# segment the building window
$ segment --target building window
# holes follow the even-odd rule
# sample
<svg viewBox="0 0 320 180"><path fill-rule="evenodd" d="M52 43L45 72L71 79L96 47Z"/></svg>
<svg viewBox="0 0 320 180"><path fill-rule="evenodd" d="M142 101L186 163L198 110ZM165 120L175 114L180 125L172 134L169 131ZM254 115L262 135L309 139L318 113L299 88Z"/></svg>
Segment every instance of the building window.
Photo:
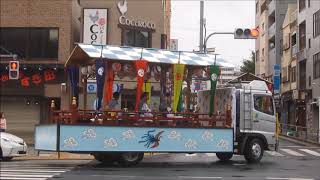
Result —
<svg viewBox="0 0 320 180"><path fill-rule="evenodd" d="M296 66L295 66L291 68L291 82L296 82Z"/></svg>
<svg viewBox="0 0 320 180"><path fill-rule="evenodd" d="M294 33L291 37L291 47L296 45L296 33Z"/></svg>
<svg viewBox="0 0 320 180"><path fill-rule="evenodd" d="M308 0L308 6L310 9L310 0Z"/></svg>
<svg viewBox="0 0 320 180"><path fill-rule="evenodd" d="M313 36L316 37L319 35L320 35L320 10L317 11L317 12L313 14Z"/></svg>
<svg viewBox="0 0 320 180"><path fill-rule="evenodd" d="M254 106L255 110L271 115L274 115L274 111L272 97L270 96L254 95Z"/></svg>
<svg viewBox="0 0 320 180"><path fill-rule="evenodd" d="M305 9L306 5L306 1L305 3L306 0L299 0L299 12L300 12Z"/></svg>
<svg viewBox="0 0 320 180"><path fill-rule="evenodd" d="M142 47L147 48L151 47L151 33L146 31L142 31L130 29L122 29L122 45L127 46Z"/></svg>
<svg viewBox="0 0 320 180"><path fill-rule="evenodd" d="M320 52L316 54L313 56L313 71L314 79L320 78Z"/></svg>
<svg viewBox="0 0 320 180"><path fill-rule="evenodd" d="M306 23L305 21L300 24L299 25L299 50L302 50L306 48Z"/></svg>
<svg viewBox="0 0 320 180"><path fill-rule="evenodd" d="M14 28L8 27L10 28L0 28L0 46L8 51L13 54L17 54L19 58L27 59L48 58L58 58L58 41L59 37L58 28Z"/></svg>

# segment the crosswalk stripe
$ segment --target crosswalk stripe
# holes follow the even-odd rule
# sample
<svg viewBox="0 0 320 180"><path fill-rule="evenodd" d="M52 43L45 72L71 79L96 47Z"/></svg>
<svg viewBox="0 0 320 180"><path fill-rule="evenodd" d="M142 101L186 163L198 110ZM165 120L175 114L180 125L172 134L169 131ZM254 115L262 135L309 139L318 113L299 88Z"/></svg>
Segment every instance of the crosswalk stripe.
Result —
<svg viewBox="0 0 320 180"><path fill-rule="evenodd" d="M272 156L281 157L285 156L284 155L278 152L274 151L264 151L267 153Z"/></svg>
<svg viewBox="0 0 320 180"><path fill-rule="evenodd" d="M286 149L282 148L280 150L285 152L291 155L296 156L306 156L298 152L294 151L290 149Z"/></svg>
<svg viewBox="0 0 320 180"><path fill-rule="evenodd" d="M320 156L320 152L319 154L318 152L307 149L299 149L299 150L312 155L316 156Z"/></svg>
<svg viewBox="0 0 320 180"><path fill-rule="evenodd" d="M41 175L37 174L30 174L32 175L28 174L21 175L17 174L13 174L1 173L0 177L29 177L44 178L49 178L55 176L53 175L49 174L51 175L45 174Z"/></svg>
<svg viewBox="0 0 320 180"><path fill-rule="evenodd" d="M211 157L216 156L216 154L214 153L204 153L208 156Z"/></svg>
<svg viewBox="0 0 320 180"><path fill-rule="evenodd" d="M48 178L40 178L30 177L32 178L24 177L1 177L1 180L45 180Z"/></svg>
<svg viewBox="0 0 320 180"><path fill-rule="evenodd" d="M1 169L0 171L1 173L6 172L31 172L29 171L34 172L50 173L61 173L69 171L70 170L43 170L27 169Z"/></svg>

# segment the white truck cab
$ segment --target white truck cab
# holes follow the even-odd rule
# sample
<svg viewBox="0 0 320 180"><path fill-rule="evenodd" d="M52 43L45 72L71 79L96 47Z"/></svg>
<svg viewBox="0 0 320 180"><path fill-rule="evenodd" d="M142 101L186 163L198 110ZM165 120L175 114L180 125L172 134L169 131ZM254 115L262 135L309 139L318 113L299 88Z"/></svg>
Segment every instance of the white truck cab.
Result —
<svg viewBox="0 0 320 180"><path fill-rule="evenodd" d="M217 113L226 111L227 109L231 109L232 125L234 132L234 154L244 155L248 162L259 162L263 156L264 150L277 150L277 141L275 132L276 130L276 113L272 93L268 88L265 82L254 80L249 83L231 84L216 89L215 98L214 111ZM198 91L198 104L200 107L200 113L208 113L209 107L209 98L210 91ZM233 155L229 153L219 153L218 151L217 155L220 160L229 160Z"/></svg>

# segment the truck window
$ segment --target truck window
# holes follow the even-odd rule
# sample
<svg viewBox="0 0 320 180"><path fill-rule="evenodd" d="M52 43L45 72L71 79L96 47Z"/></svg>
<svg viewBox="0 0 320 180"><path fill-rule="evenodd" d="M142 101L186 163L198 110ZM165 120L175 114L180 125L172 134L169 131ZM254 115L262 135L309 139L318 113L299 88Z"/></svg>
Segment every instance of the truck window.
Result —
<svg viewBox="0 0 320 180"><path fill-rule="evenodd" d="M271 115L274 115L273 101L271 96L259 95L254 95L254 106L255 110Z"/></svg>

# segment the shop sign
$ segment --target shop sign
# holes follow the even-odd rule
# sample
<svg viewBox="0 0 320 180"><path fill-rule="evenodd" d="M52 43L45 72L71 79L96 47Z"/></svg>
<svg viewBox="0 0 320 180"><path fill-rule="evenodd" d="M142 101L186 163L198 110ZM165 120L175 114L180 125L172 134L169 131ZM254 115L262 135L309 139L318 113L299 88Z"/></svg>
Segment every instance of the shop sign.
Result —
<svg viewBox="0 0 320 180"><path fill-rule="evenodd" d="M91 44L106 45L107 35L107 19L108 9L84 9L83 14L83 43L87 44Z"/></svg>
<svg viewBox="0 0 320 180"><path fill-rule="evenodd" d="M156 27L155 23L149 21L143 20L131 19L127 17L125 15L128 9L127 2L127 0L126 0L118 2L118 8L121 14L121 16L119 18L119 24L124 25L135 27L141 28L145 28L155 30L156 28Z"/></svg>
<svg viewBox="0 0 320 180"><path fill-rule="evenodd" d="M96 83L88 83L87 86L87 92L90 93L96 93L97 91L97 87Z"/></svg>

